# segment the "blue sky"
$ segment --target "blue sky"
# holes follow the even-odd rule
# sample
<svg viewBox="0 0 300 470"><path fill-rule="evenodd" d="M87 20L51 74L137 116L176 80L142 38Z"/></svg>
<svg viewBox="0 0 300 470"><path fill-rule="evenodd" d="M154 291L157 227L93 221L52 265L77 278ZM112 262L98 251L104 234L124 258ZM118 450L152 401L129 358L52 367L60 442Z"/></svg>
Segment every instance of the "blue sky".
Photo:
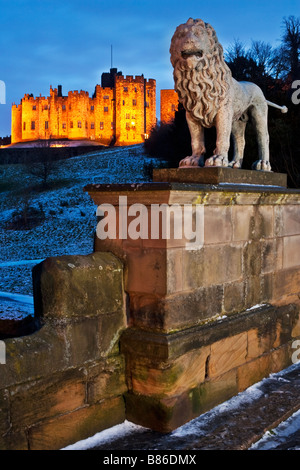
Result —
<svg viewBox="0 0 300 470"><path fill-rule="evenodd" d="M65 94L70 90L85 90L92 94L95 86L101 79L101 73L109 70L111 63L111 44L113 48L113 66L122 71L124 75L139 75L143 73L145 77L156 79L158 98L160 89L173 87L172 69L169 57L169 46L172 35L177 26L186 21L189 17L200 18L209 23L215 28L219 39L225 50L236 38L249 47L252 39L266 41L275 46L279 44L282 31L282 19L291 15L300 16L300 0L230 0L224 1L178 0L58 0L0 0L0 17L1 21L0 38L1 55L0 68L0 79L6 83L6 104L0 104L0 136L10 135L10 115L12 102L18 103L25 93L48 96L50 84L55 87L60 83ZM159 106L156 112L159 118Z"/></svg>

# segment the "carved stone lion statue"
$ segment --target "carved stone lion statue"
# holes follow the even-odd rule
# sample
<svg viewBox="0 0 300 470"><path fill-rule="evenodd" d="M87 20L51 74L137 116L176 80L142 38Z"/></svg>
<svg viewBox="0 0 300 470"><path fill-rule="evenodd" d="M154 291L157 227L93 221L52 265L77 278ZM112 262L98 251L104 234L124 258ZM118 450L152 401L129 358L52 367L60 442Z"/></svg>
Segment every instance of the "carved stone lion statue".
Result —
<svg viewBox="0 0 300 470"><path fill-rule="evenodd" d="M253 165L253 169L271 171L271 167L269 159L269 138L267 124L268 105L279 108L283 112L287 112L287 107L281 107L266 100L260 88L252 82L238 82L233 78L230 70L223 59L223 49L217 38L215 30L208 24L199 19L190 18L186 23L178 26L171 40L170 52L171 60L174 70L174 82L179 100L185 108L187 121L191 137L192 155L181 160L179 167L195 167L204 166L205 143L204 138L204 128L216 127L216 148L213 156L205 160L205 166L223 166L241 169L245 144L245 127L250 116L256 128L258 144L258 159ZM231 133L233 138L234 150L234 156L232 161L228 162L228 153Z"/></svg>

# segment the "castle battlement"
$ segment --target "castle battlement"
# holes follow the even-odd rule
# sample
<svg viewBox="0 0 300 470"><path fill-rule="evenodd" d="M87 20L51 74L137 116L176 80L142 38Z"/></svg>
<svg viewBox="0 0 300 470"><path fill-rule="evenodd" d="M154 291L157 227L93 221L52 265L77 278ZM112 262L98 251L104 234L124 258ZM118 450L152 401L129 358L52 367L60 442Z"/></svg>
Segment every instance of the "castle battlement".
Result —
<svg viewBox="0 0 300 470"><path fill-rule="evenodd" d="M119 75L121 76L116 76L116 82L125 83L144 83L144 77L142 76L134 76L136 77L129 75L124 77L123 75Z"/></svg>
<svg viewBox="0 0 300 470"><path fill-rule="evenodd" d="M12 143L31 140L67 138L76 140L89 139L103 144L130 145L143 142L156 122L156 81L152 79L146 80L143 75L137 76L128 75L124 77L117 69L111 69L109 73L102 74L101 86L97 84L93 96L89 96L89 92L82 90L69 91L67 96L63 96L61 84L55 89L50 84L50 96L46 97L39 96L35 98L32 94L25 94L18 106L14 104L12 108ZM147 90L147 101L143 100Z"/></svg>

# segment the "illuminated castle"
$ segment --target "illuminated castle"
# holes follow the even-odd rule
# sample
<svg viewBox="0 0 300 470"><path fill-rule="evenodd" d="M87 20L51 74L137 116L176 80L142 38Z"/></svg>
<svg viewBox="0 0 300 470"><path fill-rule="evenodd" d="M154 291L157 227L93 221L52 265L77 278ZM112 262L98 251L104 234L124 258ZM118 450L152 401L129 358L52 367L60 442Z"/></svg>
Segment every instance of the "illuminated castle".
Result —
<svg viewBox="0 0 300 470"><path fill-rule="evenodd" d="M110 72L101 74L101 85L96 85L94 94L91 98L87 91L70 91L67 96L63 96L61 85L54 89L50 86L50 97L41 96L34 98L33 95L25 94L19 105L12 104L12 143L45 139L52 139L95 140L102 144L129 145L143 142L148 136L152 127L156 125L156 81L152 79L146 79L142 76L124 76L114 68L110 68Z"/></svg>
<svg viewBox="0 0 300 470"><path fill-rule="evenodd" d="M175 117L175 113L178 109L178 96L177 92L173 89L164 89L160 91L160 119L162 123L169 124L172 122Z"/></svg>

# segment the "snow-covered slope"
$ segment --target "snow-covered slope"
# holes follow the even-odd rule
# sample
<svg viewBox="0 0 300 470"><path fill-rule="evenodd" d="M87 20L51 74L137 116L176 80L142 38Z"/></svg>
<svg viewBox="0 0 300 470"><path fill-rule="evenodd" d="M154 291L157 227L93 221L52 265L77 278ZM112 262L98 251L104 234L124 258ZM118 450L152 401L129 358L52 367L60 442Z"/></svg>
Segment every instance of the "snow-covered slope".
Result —
<svg viewBox="0 0 300 470"><path fill-rule="evenodd" d="M56 256L66 254L86 254L93 251L93 236L96 224L96 207L87 193L83 191L84 186L90 183L125 183L149 181L149 166L158 164L158 160L148 157L144 154L142 145L128 147L110 148L59 161L58 170L48 179L52 183L50 189L41 191L31 188L39 182L26 172L25 165L0 165L0 211L1 215L0 232L0 317L12 317L14 310L19 317L23 310L26 315L30 307L17 302L17 297L8 299L1 293L32 295L32 285L31 270L33 265L50 256ZM43 222L30 230L9 230L5 228L6 223L11 220L14 211L20 211L28 199L29 205L41 210L46 214Z"/></svg>

